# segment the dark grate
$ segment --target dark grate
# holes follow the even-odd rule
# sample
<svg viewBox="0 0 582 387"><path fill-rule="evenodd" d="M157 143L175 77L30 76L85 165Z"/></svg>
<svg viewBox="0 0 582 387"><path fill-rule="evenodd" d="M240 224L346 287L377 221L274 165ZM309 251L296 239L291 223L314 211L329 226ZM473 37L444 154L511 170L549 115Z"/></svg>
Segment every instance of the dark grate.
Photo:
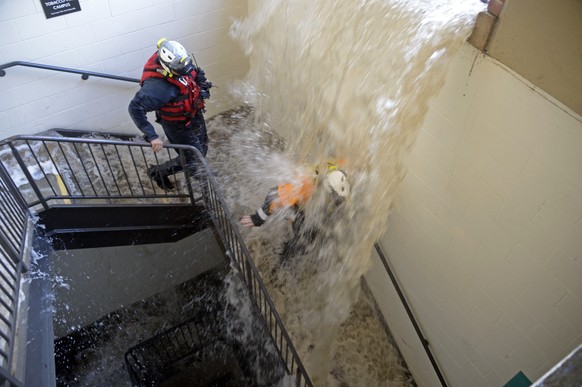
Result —
<svg viewBox="0 0 582 387"><path fill-rule="evenodd" d="M125 361L131 381L134 386L156 386L161 384L174 385L177 380L196 380L198 385L216 385L217 381L233 386L245 386L244 379L242 372L233 372L240 369L236 360L215 330L217 325L211 314L206 313L195 317L165 331L129 349L125 355Z"/></svg>

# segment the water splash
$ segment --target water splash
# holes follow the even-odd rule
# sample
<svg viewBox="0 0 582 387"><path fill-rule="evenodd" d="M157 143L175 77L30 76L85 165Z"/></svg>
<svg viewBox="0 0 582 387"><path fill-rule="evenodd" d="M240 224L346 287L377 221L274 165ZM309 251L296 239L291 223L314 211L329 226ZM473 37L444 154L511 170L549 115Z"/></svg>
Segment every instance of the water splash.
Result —
<svg viewBox="0 0 582 387"><path fill-rule="evenodd" d="M248 188L253 196L263 197L267 183L275 185L292 178L296 165L321 164L330 158L340 157L348 160L347 172L352 182L353 190L349 205L330 217L325 210L329 204L323 194L317 193L307 208L307 223L321 231L317 249L290 266L291 275L279 273L273 277L284 291L282 310L286 311L286 324L298 339L300 350L317 385L329 383L329 373L333 366L334 340L358 297L360 277L369 269L372 245L387 228L387 219L405 172L403 163L411 148L428 110L430 98L438 92L444 83L447 64L469 35L476 15L484 6L478 2L407 0L362 1L340 0L330 2L262 0L247 18L234 24L231 33L243 46L252 63L245 90L239 91L255 108L254 125L257 129L286 134L285 154L281 156L262 156L260 146L253 148L248 139L237 143L240 150L254 153L258 169L247 168L255 182ZM268 227L281 231L283 222L275 218ZM248 237L250 245L258 231L252 230ZM257 198L248 201L257 206Z"/></svg>
<svg viewBox="0 0 582 387"><path fill-rule="evenodd" d="M329 244L322 243L313 251L280 264L281 245L292 236L290 225L283 212L273 216L263 228L242 230L249 250L272 299L288 330L302 360L312 366L320 355L316 352L320 338L320 332L310 330L322 317L319 312L325 305L326 299L319 290L319 270L329 271L330 261L321 260L321 251L332 248ZM254 210L263 200L262 194L279 180L284 180L293 174L284 166L293 166L291 160L278 150L278 141L268 143L263 131L252 127L254 116L252 109L242 109L212 119L208 124L212 143L208 159L218 172L220 184L224 189L225 198L235 218ZM329 333L329 348L335 348L333 359L328 356L324 358L332 368L327 377L326 385L340 385L355 380L370 381L369 385L391 385L412 386L398 353L375 314L360 295L359 308L351 308L348 319L343 324L321 325L335 330ZM355 336L362 342L375 343L372 348L358 347L348 344ZM231 303L237 304L239 296L237 291L230 291L227 296ZM281 380L283 386L290 380ZM238 321L230 321L235 327ZM241 313L241 322L245 313Z"/></svg>

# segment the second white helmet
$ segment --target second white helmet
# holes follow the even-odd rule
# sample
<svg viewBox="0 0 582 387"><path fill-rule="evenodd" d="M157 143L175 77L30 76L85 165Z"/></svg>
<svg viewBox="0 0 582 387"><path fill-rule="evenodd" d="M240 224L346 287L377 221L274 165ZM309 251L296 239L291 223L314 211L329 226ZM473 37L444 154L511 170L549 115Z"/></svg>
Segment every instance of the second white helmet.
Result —
<svg viewBox="0 0 582 387"><path fill-rule="evenodd" d="M347 178L346 174L340 170L334 170L327 173L324 184L328 191L332 192L336 194L341 198L345 198L349 197L351 190L351 185Z"/></svg>

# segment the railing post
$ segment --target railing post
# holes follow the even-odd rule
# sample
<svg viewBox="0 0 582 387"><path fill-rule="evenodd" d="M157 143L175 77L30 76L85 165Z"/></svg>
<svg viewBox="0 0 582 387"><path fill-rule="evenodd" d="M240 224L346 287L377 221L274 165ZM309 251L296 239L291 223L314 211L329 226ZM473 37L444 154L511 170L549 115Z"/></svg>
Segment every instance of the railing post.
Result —
<svg viewBox="0 0 582 387"><path fill-rule="evenodd" d="M182 168L184 172L186 183L187 188L190 199L192 205L195 203L194 194L192 186L192 181L194 177L195 176L191 176L191 171L188 167L188 165L184 152L186 152L182 149L178 149L179 155L179 161L181 164Z"/></svg>

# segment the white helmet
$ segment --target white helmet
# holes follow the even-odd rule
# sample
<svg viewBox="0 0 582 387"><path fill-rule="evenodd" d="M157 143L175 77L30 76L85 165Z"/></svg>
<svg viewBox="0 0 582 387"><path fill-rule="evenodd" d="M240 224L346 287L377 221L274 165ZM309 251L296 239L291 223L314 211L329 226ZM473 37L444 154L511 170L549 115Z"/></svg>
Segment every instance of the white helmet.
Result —
<svg viewBox="0 0 582 387"><path fill-rule="evenodd" d="M327 173L324 184L327 190L335 194L343 199L349 197L351 190L351 186L346 175L343 171L335 169Z"/></svg>
<svg viewBox="0 0 582 387"><path fill-rule="evenodd" d="M158 52L158 56L160 63L164 69L170 73L182 76L190 74L194 67L192 63L192 59L188 54L185 48L179 43L175 41L169 41L163 38L157 42Z"/></svg>

